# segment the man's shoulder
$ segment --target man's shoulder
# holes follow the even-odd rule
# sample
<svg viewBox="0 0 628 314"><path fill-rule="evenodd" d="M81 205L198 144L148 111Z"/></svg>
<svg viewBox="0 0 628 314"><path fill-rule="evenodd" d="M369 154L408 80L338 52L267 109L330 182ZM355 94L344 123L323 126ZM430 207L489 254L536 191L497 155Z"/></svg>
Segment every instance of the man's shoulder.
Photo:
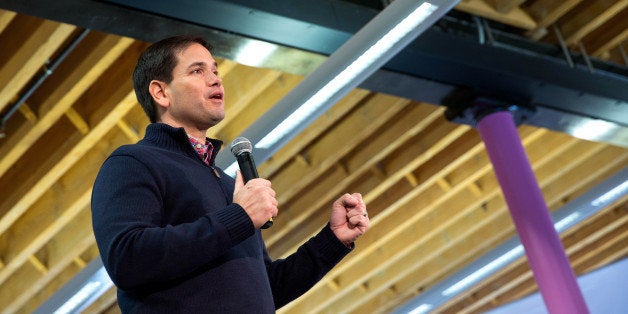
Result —
<svg viewBox="0 0 628 314"><path fill-rule="evenodd" d="M117 147L112 153L111 156L117 156L132 155L141 154L145 152L150 151L150 147L145 145L142 145L138 142L139 143L127 144Z"/></svg>
<svg viewBox="0 0 628 314"><path fill-rule="evenodd" d="M107 159L116 158L129 158L141 160L152 160L151 156L155 156L155 155L160 148L151 145L147 145L141 141L140 142L131 144L127 144L120 146L113 151Z"/></svg>

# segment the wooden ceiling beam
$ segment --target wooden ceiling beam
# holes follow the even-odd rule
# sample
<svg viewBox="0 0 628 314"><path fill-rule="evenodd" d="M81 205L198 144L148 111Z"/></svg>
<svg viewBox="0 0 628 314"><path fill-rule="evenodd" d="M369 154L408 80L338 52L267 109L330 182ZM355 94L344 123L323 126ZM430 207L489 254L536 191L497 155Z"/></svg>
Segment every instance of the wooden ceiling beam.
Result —
<svg viewBox="0 0 628 314"><path fill-rule="evenodd" d="M508 303L531 293L538 289L526 264L524 270L519 272L521 276L526 276L525 280L521 280L525 283L518 286L511 287L510 291L506 289L500 293L495 293L496 297L490 300L491 305L476 305L472 306L477 310L485 311L493 307L492 305ZM599 223L600 218L593 218L589 223L577 226L567 232L567 234L562 236L566 251L572 262L572 266L578 275L584 273L578 270L578 261L574 261L576 256L579 254L577 250L585 253L596 250L597 243L591 247L578 248L571 245L572 241L570 241L571 234L581 232L581 229L585 228L593 224ZM606 237L607 234L604 228L594 228L587 232L585 237ZM606 221L600 224L607 226L617 219L610 209L602 212L595 215L600 217L600 214L604 214ZM494 277L505 283L499 286L506 286L510 279L497 273ZM618 167L616 163L611 173L616 172ZM604 243L613 241L615 240L599 240ZM478 294L470 290L470 294L476 295ZM496 288L492 287L487 289L493 290ZM610 217L609 212L614 217L608 218ZM528 274L522 274L527 270ZM482 303L476 300L474 303ZM605 229L609 231L614 229ZM488 304L488 300L484 303ZM577 170L573 172L577 173ZM486 285L490 285L488 282Z"/></svg>
<svg viewBox="0 0 628 314"><path fill-rule="evenodd" d="M21 16L14 19L15 24L14 28L10 25L11 30L3 33L9 33L12 38L7 40L15 44L5 46L6 49L10 47L16 50L5 50L0 56L3 61L2 67L0 67L0 112L15 99L15 92L23 89L29 81L44 69L46 62L50 60L54 53L58 51L67 38L68 38L77 27L71 25L45 20L38 19L30 17ZM5 55L10 52L9 56Z"/></svg>
<svg viewBox="0 0 628 314"><path fill-rule="evenodd" d="M302 154L306 147L333 125L337 123L339 119L346 116L357 104L363 101L372 94L370 91L359 89L354 89L342 98L325 113L318 118L311 124L301 132L294 137L289 143L280 149L267 161L260 165L259 170L263 176L271 179L277 175L276 173L288 163L296 154Z"/></svg>
<svg viewBox="0 0 628 314"><path fill-rule="evenodd" d="M601 46L593 51L592 55L599 58L604 58L605 54L609 54L609 51L617 47L627 40L628 40L628 30L625 28L622 32L616 35ZM619 61L615 61L619 63Z"/></svg>
<svg viewBox="0 0 628 314"><path fill-rule="evenodd" d="M3 32L15 17L17 13L12 11L0 10L0 33Z"/></svg>
<svg viewBox="0 0 628 314"><path fill-rule="evenodd" d="M398 279L404 276L409 263L419 263L416 258L418 252L425 259L432 259L437 255L439 247L444 248L455 243L447 244L444 238L435 235L432 224L426 224L428 215L423 213L424 220L412 220L412 224L430 226L429 230L422 228L413 232L409 230L401 230L409 236L415 236L419 241L402 242L393 237L388 238L389 245L383 244L372 249L372 253L368 256L358 260L355 256L350 257L352 262L358 262L353 269L347 269L341 274L335 274L342 277L338 281L344 284L340 293L318 293L309 298L309 306L303 306L291 312L297 313L304 308L323 311L327 308L342 312L349 312L348 304L344 304L344 300L350 300L350 303L367 303L376 298L380 294L388 290L391 285L395 285L397 291L407 291L405 287L397 284ZM369 282L369 292L358 287L365 281ZM387 262L381 266L371 267L379 264L383 258ZM391 251L397 251L401 245L401 250L395 255L391 255ZM437 209L421 209L424 211L435 212ZM347 276L353 277L355 281L351 281ZM325 300L325 304L320 304L320 300ZM361 243L360 250L365 247ZM401 226L398 228L407 228L407 226ZM433 226L437 227L436 222Z"/></svg>
<svg viewBox="0 0 628 314"><path fill-rule="evenodd" d="M0 303L5 305L5 310L9 312L16 312L21 308L49 283L57 278L60 273L69 266L79 270L74 261L78 255L90 246L95 244L95 240L92 233L91 224L91 213L88 201L85 207L83 207L73 220L67 224L56 234L50 240L45 248L48 252L49 258L46 263L48 270L45 274L39 276L33 275L29 275L25 276L24 272L19 271L2 285L5 287L14 287L16 295L12 296L5 296L10 299L1 299ZM15 289L16 285L15 282L20 282L24 289Z"/></svg>
<svg viewBox="0 0 628 314"><path fill-rule="evenodd" d="M603 230L610 233L602 236L591 246L587 247L587 251L582 253L577 259L574 259L575 270L579 273L585 273L595 268L601 263L606 264L610 261L605 259L614 259L622 257L627 251L615 248L615 246L625 243L628 238L628 226L626 216L624 216L622 220L616 224L612 224L617 228L612 229L607 228Z"/></svg>
<svg viewBox="0 0 628 314"><path fill-rule="evenodd" d="M105 99L98 104L100 111L108 115L107 117L92 125L91 131L74 146L68 154L59 160L50 161L55 163L45 175L36 178L38 182L33 185L26 187L29 190L20 193L15 197L21 197L16 203L11 199L6 200L0 204L0 208L8 209L2 217L0 221L0 235L20 216L61 176L81 157L94 146L96 142L107 132L137 103L134 92L130 86L130 78L125 76L124 78L110 77L104 78L107 80L118 80L114 83L110 84L117 84L118 90L111 91L107 91ZM127 81L127 85L119 83Z"/></svg>
<svg viewBox="0 0 628 314"><path fill-rule="evenodd" d="M487 2L498 12L502 14L506 14L517 8L527 0L488 0Z"/></svg>
<svg viewBox="0 0 628 314"><path fill-rule="evenodd" d="M463 311L465 312L484 311L502 304L506 303L530 292L538 290L536 284L533 280L532 274L525 258L520 258L515 262L492 276L487 280L458 296L442 306L437 310L448 312L452 311L459 312ZM588 223L582 223L569 230L562 237L572 264L574 268L586 260L584 259L573 258L580 252L589 252L597 249L591 246L584 247L570 244L578 244L577 240L570 243L564 240L572 234L577 234L583 237L587 237L592 236L597 239L604 238L603 243L616 243L620 240L611 240L606 237L610 231L617 230L616 227L626 223L628 216L625 216L622 222L617 224L615 215L609 215L613 212L607 209L599 213ZM592 224L598 224L602 225L615 224L614 228L591 228L587 231L581 230ZM585 254L590 257L596 254ZM511 297L502 297L507 294ZM581 271L576 274L584 274ZM512 291L520 291L515 293ZM525 286L528 288L521 288Z"/></svg>
<svg viewBox="0 0 628 314"><path fill-rule="evenodd" d="M335 136L323 136L316 142L310 144L304 152L308 158L313 167L299 167L300 163L292 163L290 167L285 167L281 173L292 171L273 180L273 187L282 192L277 198L280 203L290 202L295 197L299 195L301 190L319 180L331 165L337 163L346 155L364 143L368 144L369 140L380 127L390 123L390 119L406 108L410 101L402 99L396 99L387 95L378 95L355 107L352 114L336 122L331 128ZM297 180L284 181L281 177L300 178ZM342 141L346 138L351 138L351 141Z"/></svg>
<svg viewBox="0 0 628 314"><path fill-rule="evenodd" d="M428 132L429 136L425 136L423 147L431 147L425 152L421 152L417 158L416 153L411 150L404 150L405 153L415 157L415 160L408 163L403 163L400 165L401 171L394 170L390 167L384 166L390 174L386 181L393 182L404 180L405 174L411 171L426 161L438 151L443 149L468 129L466 126L457 126L446 122L440 124L438 128L432 129ZM307 238L312 234L316 232L316 225L321 225L326 222L322 221L307 220L311 227L311 229L306 228L302 225L290 234L298 234ZM281 252L282 255L295 249L298 244L292 241L283 240L280 247L273 245L270 246L271 251L277 252ZM351 173L368 173L369 167L364 166L360 169ZM366 200L371 198L370 193L363 193ZM375 213L371 210L371 218L377 217L378 213ZM296 208L301 208L306 205L301 206L290 204ZM437 144L436 147L432 147L431 144ZM378 148L383 146L374 146ZM407 147L412 147L412 144ZM302 201L300 199L295 201ZM408 145L407 141L405 144Z"/></svg>
<svg viewBox="0 0 628 314"><path fill-rule="evenodd" d="M36 114L31 108L28 103L23 103L18 110L30 124L36 124L38 120L38 118Z"/></svg>
<svg viewBox="0 0 628 314"><path fill-rule="evenodd" d="M628 222L628 214L621 215L617 214L613 210L609 210L604 212L606 213L605 217L594 219L594 222L582 227L578 226L578 233L571 231L562 236L564 245L567 247L573 252L570 257L573 261L583 259L591 255L591 248L595 248L601 243L605 243L604 237L617 231L621 232L624 229L620 227ZM613 219L605 218L607 217L612 217ZM587 229L586 226L592 226ZM597 222L602 221L603 223Z"/></svg>
<svg viewBox="0 0 628 314"><path fill-rule="evenodd" d="M468 0L459 2L455 7L455 9L496 21L526 30L531 30L536 28L537 26L536 22L523 10L517 7L512 8L508 13L501 13L484 0Z"/></svg>
<svg viewBox="0 0 628 314"><path fill-rule="evenodd" d="M527 35L533 39L538 40L545 36L547 32L546 28L553 24L579 4L583 0L539 0L534 2L528 7L525 10L538 24L536 28L527 32Z"/></svg>
<svg viewBox="0 0 628 314"><path fill-rule="evenodd" d="M443 118L440 116L430 115L429 119L424 119L417 130L424 131L421 133L417 133L411 138L405 138L403 142L398 144L395 148L396 151L389 150L387 158L382 161L389 174L386 179L365 194L365 198L369 200L373 200L379 197L407 175L431 159L436 155L447 149L448 145L454 142L470 130L468 126L451 124L442 120L431 120L435 118ZM397 161L394 159L400 159L402 155L407 155L406 160L401 160ZM430 121L435 123L427 125Z"/></svg>
<svg viewBox="0 0 628 314"><path fill-rule="evenodd" d="M372 277L369 285L373 288L367 293L353 293L345 295L343 299L351 300L351 304L345 304L341 298L328 307L346 312L355 311L363 304L367 304L380 293L388 288L393 283L402 294L417 290L422 286L434 284L438 278L470 261L482 247L490 245L490 240L478 234L491 234L505 236L504 232L513 229L506 213L499 221L485 216L482 220L471 219L466 226L472 225L474 228L462 228L458 226L454 226L449 229L451 235L455 231L459 232L456 238L451 237L445 242L441 236L431 233L425 238L421 240L421 245L410 245L403 256L395 256L394 262L379 270L376 277Z"/></svg>
<svg viewBox="0 0 628 314"><path fill-rule="evenodd" d="M130 143L134 143L138 141L144 137L146 128L149 124L148 118L142 108L138 105L138 106L133 107L125 117L121 120L116 123L118 128L125 134L130 141Z"/></svg>
<svg viewBox="0 0 628 314"><path fill-rule="evenodd" d="M16 308L15 313L32 313L53 294L60 289L69 281L81 271L81 268L71 261L66 268L59 271L55 270L56 274L54 278L47 276L40 279L36 284L43 285L40 290L36 291L27 302L17 302L12 307ZM23 305L18 308L17 303L23 303ZM29 294L30 289L24 290ZM74 254L73 250L71 253Z"/></svg>
<svg viewBox="0 0 628 314"><path fill-rule="evenodd" d="M469 309L472 311L474 307L476 310L485 311L493 307L497 304L503 304L518 298L534 290L535 290L535 284L530 272L527 279L523 277L520 281L532 287L524 289L524 291L517 294L504 301L504 293L501 294L497 293L494 295L501 295L500 299L496 304L496 299L486 298L491 301L491 306L483 307L478 309L476 303L481 303L479 299L475 296L481 296L482 294L478 294L477 289L467 291L465 294L472 295L473 300L461 300L462 296L444 306L438 309L439 312L444 311L458 312ZM497 286L507 285L513 281L512 277L504 277L503 273L511 270L502 270L501 272L492 277L503 281L503 284L496 284L490 280L485 281L481 284L485 286L489 293L494 292ZM523 261L522 259L509 267L511 269ZM464 304L457 306L453 306L450 304L459 304L464 301ZM528 270L527 264L521 273ZM402 287L401 283L396 286ZM578 232L577 228L573 231ZM519 286L515 286L520 290ZM487 304L490 301L486 301ZM382 308L381 306L377 308Z"/></svg>
<svg viewBox="0 0 628 314"><path fill-rule="evenodd" d="M310 145L306 140L322 135L324 131L333 125L343 123L345 135L336 135L336 137L327 139L318 146L328 151L332 150L340 146L338 138L353 138L353 133L359 132L354 129L356 125L364 125L366 116L388 111L370 100L366 91L357 91L352 93L330 109L329 113L320 117L300 135L291 140L302 148L299 152L308 156L309 163L320 170L320 163L324 162L324 153L319 153L316 157L312 157ZM291 213L289 209L284 212L290 217L289 224L296 227L322 207L329 207L332 201L345 192L346 184L343 184L349 176L345 176L333 185L333 188L324 193L325 197L318 197L313 200L301 199L284 203L286 199L293 198L298 191L291 182L277 182L273 179L280 173L276 172L271 179L278 194L278 199L282 208L294 208L297 213ZM305 186L321 175L314 176L306 166L298 162L291 162L281 168L281 173L285 174L291 168L303 171L295 174L297 178L310 177L309 182L300 186ZM267 245L270 251L275 242L285 237L286 232L291 231L290 226L270 231L265 237ZM365 114L365 116L349 121L337 122L348 114L352 109ZM288 152L282 151L277 160L273 157L271 162L276 163L272 167L282 164ZM330 162L326 162L328 166L340 159L342 155L337 153L331 153ZM343 150L351 149L360 144L359 140L344 146ZM373 128L366 128L360 127L360 131L372 134L376 128L374 124ZM379 110L366 114L375 107L380 107ZM403 103L397 102L393 105L404 107ZM391 109L391 112L398 112L398 110ZM362 102L366 103L362 106L358 104ZM362 107L356 110L355 106ZM330 137L332 133L326 133ZM288 196L284 197L285 192Z"/></svg>
<svg viewBox="0 0 628 314"><path fill-rule="evenodd" d="M536 172L537 176L547 176L551 177L553 181L551 185L542 189L544 195L550 195L555 192L560 191L567 197L573 198L574 194L592 186L593 182L602 181L602 179L594 180L596 173L600 176L608 176L606 172L615 173L621 169L622 162L624 166L628 158L628 154L620 152L623 151L616 147L608 146L604 147L594 146L594 149L582 153L588 155L588 158L581 158L567 167L561 167L561 162L566 162L558 159L549 166L543 167ZM560 204L562 200L556 200L556 202L548 203L550 210L556 210L554 203ZM591 180L582 180L583 172L591 176ZM581 151L579 150L569 150L574 153ZM577 168L577 171L572 170Z"/></svg>
<svg viewBox="0 0 628 314"><path fill-rule="evenodd" d="M89 152L98 140L103 137L128 110L136 104L135 96L133 92L127 92L127 96L122 101L110 108L110 115L100 123L96 125L89 134L82 139L65 157L59 160L54 167L37 182L9 212L10 213L18 212L21 214L9 223L13 224L17 218L29 208L62 176L82 157ZM0 274L5 279L10 270L14 268L5 267ZM116 93L112 93L112 97L117 97ZM87 199L84 201L88 202L90 198L85 196ZM106 101L101 104L106 107ZM80 184L81 180L74 181ZM42 209L48 211L49 207ZM63 222L63 218L58 221Z"/></svg>
<svg viewBox="0 0 628 314"><path fill-rule="evenodd" d="M141 138L139 134L136 130L132 129L130 125L125 121L123 120L119 120L116 124L119 129L123 132L130 141L130 142L134 143L140 140Z"/></svg>
<svg viewBox="0 0 628 314"><path fill-rule="evenodd" d="M82 115L72 108L69 108L65 113L65 115L71 122L82 135L87 135L85 134L89 133L90 128L85 119L81 116Z"/></svg>
<svg viewBox="0 0 628 314"><path fill-rule="evenodd" d="M121 131L117 135L107 140L108 145L103 152L98 149L91 149L72 169L68 171L60 181L75 182L81 186L66 186L65 191L56 188L49 197L41 200L23 216L15 224L19 230L30 230L22 234L23 240L14 236L12 240L21 253L11 260L10 266L23 264L23 255L39 250L49 245L53 245L47 249L48 264L51 269L51 274L40 279L35 283L30 283L31 290L23 292L11 303L13 307L18 308L28 301L28 297L33 294L50 280L70 263L73 263L86 248L95 244L92 232L89 204L91 193L91 187L80 183L85 181L92 182L100 165L99 161L103 159L116 147L129 143L128 139ZM60 214L48 211L58 199L67 200L68 204ZM10 275L11 266L0 271L0 279ZM50 217L49 226L44 230L39 230L47 224L43 222L42 217ZM74 209L81 208L80 219L73 218L78 214ZM20 234L18 232L10 232L14 235ZM83 195L77 198L77 193Z"/></svg>
<svg viewBox="0 0 628 314"><path fill-rule="evenodd" d="M584 2L582 5L586 5L586 8L583 8L573 15L566 16L564 21L560 20L560 29L567 44L574 46L583 38L590 33L618 14L628 6L628 0L607 0L603 1Z"/></svg>
<svg viewBox="0 0 628 314"><path fill-rule="evenodd" d="M502 295L511 291L523 285L528 285L533 278L528 266L526 258L522 257L512 263L483 282L476 285L439 307L438 310L445 311L471 312L480 310L477 308L484 308L488 304L495 306L501 303L505 302L504 298L498 299Z"/></svg>
<svg viewBox="0 0 628 314"><path fill-rule="evenodd" d="M48 267L45 265L44 265L42 261L38 259L35 255L32 255L28 257L28 263L29 261L31 265L35 267L35 269L41 273L41 275L46 275L48 272Z"/></svg>
<svg viewBox="0 0 628 314"><path fill-rule="evenodd" d="M622 259L626 258L628 255L628 248L625 244L628 239L628 234L624 233L617 241L610 242L605 245L602 251L598 252L599 256L597 256L595 260L590 260L586 265L582 265L584 271L588 272L599 268L605 265L608 265Z"/></svg>
<svg viewBox="0 0 628 314"><path fill-rule="evenodd" d="M49 207L35 207L32 211L21 217L17 220L15 225L6 233L6 236L11 235L12 245L3 252L7 258L6 263L6 267L0 271L0 284L4 283L8 278L34 254L42 247L86 206L88 206L92 190L88 190L79 197L71 194L76 193L72 191L67 192L68 196L73 197L66 200L66 208L63 208L59 211L50 213ZM47 205L54 203L54 199L47 201ZM37 214L44 215L41 219ZM56 214L60 215L57 219Z"/></svg>
<svg viewBox="0 0 628 314"><path fill-rule="evenodd" d="M608 21L602 26L594 30L582 39L584 45L592 56L600 58L604 55L609 53L613 48L617 47L624 41L628 39L628 9L624 9L624 10Z"/></svg>
<svg viewBox="0 0 628 314"><path fill-rule="evenodd" d="M129 39L112 36L107 36L98 42L84 55L79 56L76 64L70 56L68 62L72 62L73 72L68 76L55 81L56 90L47 93L44 102L39 105L38 115L39 119L36 125L24 124L9 134L7 138L2 141L0 148L0 177L4 174L26 151L30 147L64 114L68 111L74 102L80 97L87 87L94 83L100 76L105 68L109 67L129 46L133 42Z"/></svg>
<svg viewBox="0 0 628 314"><path fill-rule="evenodd" d="M49 208L55 207L54 202L58 199L73 201L77 196L67 195L59 195L61 191L56 189L53 197L48 198L50 204L36 204L42 209L38 211L31 208L20 220L27 219L32 216L33 223L29 222L17 221L16 225L21 229L29 229L28 233L23 234L24 236L37 239L29 242L13 237L12 241L20 250L20 256L39 249L45 245L53 245L47 249L46 255L48 259L46 264L50 267L50 273L38 279L29 276L28 281L24 278L16 279L20 282L29 282L29 289L21 292L18 297L9 302L0 301L4 304L8 304L12 308L19 309L34 294L51 280L63 269L69 264L74 262L85 248L95 244L92 232L89 205L89 201L91 194L91 187L82 184L82 187L87 189L79 201L83 207L83 219L72 219L72 209L79 206L70 206L61 216L62 220L54 214L51 218L54 222L44 231L33 230L32 226L43 226L42 217L48 217ZM74 166L74 170L68 171L60 181L74 182L79 183L94 177L100 165L99 161L105 158L107 154L117 146L128 143L128 138L119 132L118 136L107 141L111 146L105 147L107 151L99 152L93 149L79 162ZM81 189L67 186L65 192L76 194ZM19 256L11 260L11 266L20 264ZM10 266L0 272L4 276L9 273ZM16 242L30 243L26 246L21 245ZM86 171L92 173L86 175ZM16 235L15 231L10 233ZM75 178L66 177L69 175Z"/></svg>

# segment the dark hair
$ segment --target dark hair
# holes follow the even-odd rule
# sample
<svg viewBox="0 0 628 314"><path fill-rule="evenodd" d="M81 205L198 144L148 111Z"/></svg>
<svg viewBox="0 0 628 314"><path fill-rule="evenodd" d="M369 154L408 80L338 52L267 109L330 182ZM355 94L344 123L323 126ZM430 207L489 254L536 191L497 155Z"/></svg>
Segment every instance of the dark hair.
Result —
<svg viewBox="0 0 628 314"><path fill-rule="evenodd" d="M211 45L202 37L188 36L184 35L167 38L154 43L141 54L138 60L132 76L136 96L138 101L152 123L156 122L157 118L156 104L149 92L149 85L152 80L158 80L169 84L172 80L172 73L174 68L177 64L177 54L185 49L192 44L197 43L212 51Z"/></svg>

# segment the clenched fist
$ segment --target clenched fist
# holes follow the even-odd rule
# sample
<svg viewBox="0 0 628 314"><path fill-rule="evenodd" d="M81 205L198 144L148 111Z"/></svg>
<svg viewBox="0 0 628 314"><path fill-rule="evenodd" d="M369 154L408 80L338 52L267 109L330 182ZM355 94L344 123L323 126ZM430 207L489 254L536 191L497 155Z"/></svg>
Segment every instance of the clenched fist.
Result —
<svg viewBox="0 0 628 314"><path fill-rule="evenodd" d="M336 237L346 245L349 246L359 237L367 231L370 221L366 210L366 206L360 193L347 194L342 196L333 203L332 208L332 212L330 220L330 226Z"/></svg>

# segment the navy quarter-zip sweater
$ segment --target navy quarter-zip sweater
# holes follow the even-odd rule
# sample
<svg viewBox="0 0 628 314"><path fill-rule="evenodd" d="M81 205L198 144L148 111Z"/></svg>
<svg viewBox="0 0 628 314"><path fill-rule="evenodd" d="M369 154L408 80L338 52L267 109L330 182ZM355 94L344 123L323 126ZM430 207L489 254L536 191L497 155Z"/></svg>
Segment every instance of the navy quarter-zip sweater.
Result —
<svg viewBox="0 0 628 314"><path fill-rule="evenodd" d="M232 202L235 180L213 165L216 154L223 142L211 140L215 148L208 167L191 146L184 130L160 123L153 123L147 127L145 137L137 143L120 147L106 159L95 181L92 196L92 217L95 236L105 268L118 289L118 303L123 313L271 313L306 292L351 250L336 238L328 225L286 259L272 261L269 257L260 231L254 229L252 222L241 206Z"/></svg>

